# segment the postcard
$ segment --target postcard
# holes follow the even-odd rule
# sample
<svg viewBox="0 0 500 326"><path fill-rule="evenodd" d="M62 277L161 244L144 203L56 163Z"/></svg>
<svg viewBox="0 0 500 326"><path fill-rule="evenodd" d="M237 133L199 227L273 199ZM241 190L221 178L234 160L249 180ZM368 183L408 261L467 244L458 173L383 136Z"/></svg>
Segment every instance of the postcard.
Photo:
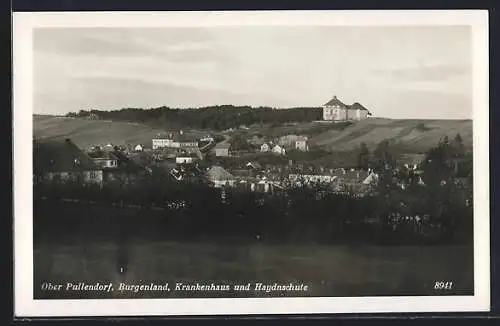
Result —
<svg viewBox="0 0 500 326"><path fill-rule="evenodd" d="M15 291L16 317L243 315L349 313L477 312L490 310L488 11L477 10L417 11L364 11L73 12L15 12L13 16L13 92Z"/></svg>

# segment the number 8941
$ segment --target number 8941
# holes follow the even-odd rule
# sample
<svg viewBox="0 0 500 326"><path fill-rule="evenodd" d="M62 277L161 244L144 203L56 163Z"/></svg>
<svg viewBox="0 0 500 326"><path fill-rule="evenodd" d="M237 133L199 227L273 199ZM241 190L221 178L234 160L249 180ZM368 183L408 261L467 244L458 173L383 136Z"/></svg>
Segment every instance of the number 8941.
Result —
<svg viewBox="0 0 500 326"><path fill-rule="evenodd" d="M453 282L436 281L434 285L434 289L439 290L451 290L453 286Z"/></svg>

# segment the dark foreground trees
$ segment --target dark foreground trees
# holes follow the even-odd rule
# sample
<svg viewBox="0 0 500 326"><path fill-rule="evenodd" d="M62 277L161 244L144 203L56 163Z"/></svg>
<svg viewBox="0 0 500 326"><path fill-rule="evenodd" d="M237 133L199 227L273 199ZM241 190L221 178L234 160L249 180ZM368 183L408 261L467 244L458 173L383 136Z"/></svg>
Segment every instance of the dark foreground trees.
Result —
<svg viewBox="0 0 500 326"><path fill-rule="evenodd" d="M272 195L235 189L225 189L224 200L221 200L221 191L202 184L165 183L157 180L149 180L131 187L83 187L79 185L37 185L34 190L35 204L34 224L35 236L48 237L79 236L111 236L168 239L192 241L260 241L272 243L359 243L366 242L382 244L437 243L469 243L472 239L472 207L466 203L467 190L451 183L436 189L417 185L402 189L393 184L385 193L380 192L361 197L350 194L336 193L323 186L311 187L290 187ZM61 201L62 197L78 199L78 202Z"/></svg>

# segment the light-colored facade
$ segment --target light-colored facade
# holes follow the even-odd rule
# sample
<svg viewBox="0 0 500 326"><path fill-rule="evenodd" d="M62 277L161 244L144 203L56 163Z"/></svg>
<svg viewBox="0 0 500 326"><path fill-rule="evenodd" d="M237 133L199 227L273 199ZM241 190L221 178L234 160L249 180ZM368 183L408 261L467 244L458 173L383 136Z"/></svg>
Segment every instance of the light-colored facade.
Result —
<svg viewBox="0 0 500 326"><path fill-rule="evenodd" d="M308 140L305 138L301 139L299 139L295 141L295 149L301 151L309 151L309 149Z"/></svg>
<svg viewBox="0 0 500 326"><path fill-rule="evenodd" d="M349 121L356 120L354 121L362 120L367 118L371 115L370 111L365 108L357 102L351 105L347 105L342 102L335 96L331 100L323 105L323 120L332 121Z"/></svg>
<svg viewBox="0 0 500 326"><path fill-rule="evenodd" d="M194 157L186 156L180 156L176 157L176 163L179 164L190 164L194 162L195 160L195 158Z"/></svg>
<svg viewBox="0 0 500 326"><path fill-rule="evenodd" d="M272 152L279 155L284 155L286 154L286 150L282 147L278 145L276 145L272 148Z"/></svg>
<svg viewBox="0 0 500 326"><path fill-rule="evenodd" d="M172 139L164 138L158 138L152 140L152 149L155 149L167 147L173 147L172 145L173 141Z"/></svg>
<svg viewBox="0 0 500 326"><path fill-rule="evenodd" d="M265 143L261 145L260 150L262 152L269 152L271 150L271 146L270 148L269 144Z"/></svg>
<svg viewBox="0 0 500 326"><path fill-rule="evenodd" d="M110 157L105 157L103 158L94 158L93 160L95 164L103 168L114 168L118 167L118 160Z"/></svg>

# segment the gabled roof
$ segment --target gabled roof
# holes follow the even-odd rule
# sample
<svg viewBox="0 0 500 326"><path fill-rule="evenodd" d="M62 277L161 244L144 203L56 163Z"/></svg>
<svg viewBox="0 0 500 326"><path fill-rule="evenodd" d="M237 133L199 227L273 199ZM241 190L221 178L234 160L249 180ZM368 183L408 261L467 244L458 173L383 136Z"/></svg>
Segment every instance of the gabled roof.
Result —
<svg viewBox="0 0 500 326"><path fill-rule="evenodd" d="M114 152L104 151L100 151L102 152L89 152L88 155L91 159L99 159L114 160L118 160L118 158Z"/></svg>
<svg viewBox="0 0 500 326"><path fill-rule="evenodd" d="M67 139L65 140L59 140L41 141L33 140L33 156L35 173L40 172L77 172L93 170L101 170L78 146L76 146L71 140Z"/></svg>
<svg viewBox="0 0 500 326"><path fill-rule="evenodd" d="M198 142L198 139L192 136L184 134L176 134L178 135L174 135L173 140L177 142L190 142L188 143Z"/></svg>
<svg viewBox="0 0 500 326"><path fill-rule="evenodd" d="M249 162L245 165L248 167L252 167L256 169L260 169L263 167L257 162Z"/></svg>
<svg viewBox="0 0 500 326"><path fill-rule="evenodd" d="M221 180L234 179L234 176L226 170L220 166L213 166L206 172L206 176L210 179L214 180Z"/></svg>
<svg viewBox="0 0 500 326"><path fill-rule="evenodd" d="M339 106L343 108L347 108L347 105L341 101L335 96L331 99L331 100L324 104L324 106Z"/></svg>
<svg viewBox="0 0 500 326"><path fill-rule="evenodd" d="M230 144L228 143L217 143L215 146L215 148L219 149L223 149L230 148Z"/></svg>
<svg viewBox="0 0 500 326"><path fill-rule="evenodd" d="M368 109L367 109L359 103L357 102L353 103L350 107L350 109L358 109L364 111L368 111Z"/></svg>

